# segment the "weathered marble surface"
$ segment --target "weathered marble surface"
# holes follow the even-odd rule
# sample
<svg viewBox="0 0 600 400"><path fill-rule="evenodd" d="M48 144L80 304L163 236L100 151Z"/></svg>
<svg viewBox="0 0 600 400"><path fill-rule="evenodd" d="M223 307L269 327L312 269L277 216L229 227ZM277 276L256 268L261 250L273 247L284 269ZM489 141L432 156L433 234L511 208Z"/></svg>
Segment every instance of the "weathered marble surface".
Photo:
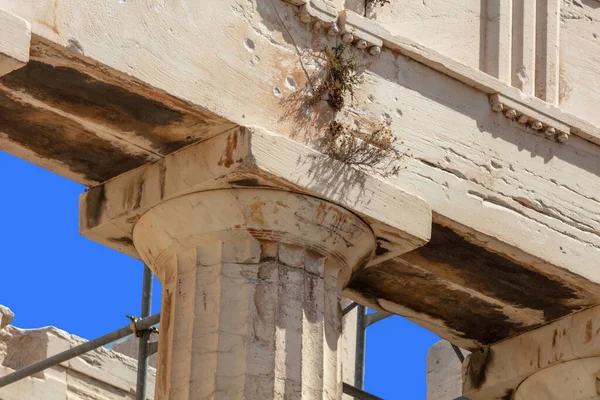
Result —
<svg viewBox="0 0 600 400"><path fill-rule="evenodd" d="M462 365L454 350L449 342L442 340L430 347L427 356L427 400L453 400L462 396ZM461 349L462 353L466 356L470 353L465 350Z"/></svg>
<svg viewBox="0 0 600 400"><path fill-rule="evenodd" d="M0 7L31 23L32 37L29 64L0 78L0 148L90 186L160 159L183 147L231 132L237 126L252 126L315 148L332 114L324 105L306 113L297 98L311 75L320 70L323 45L334 45L344 38L329 33L338 14L352 20L352 29L372 42L357 58L367 65L353 103L339 117L366 129L386 122L403 142L405 168L395 178L373 178L420 198L433 209L434 235L430 245L404 258L396 257L380 270L381 276L363 276L361 285L375 278L388 284L371 288L380 307L389 307L465 347L473 348L501 340L599 302L597 261L600 255L599 148L596 78L598 70L598 2L594 0L543 0L532 10L532 2L458 1L402 1L377 9L363 18L356 2L313 0L307 3L325 27L301 22L303 1L256 0L248 2L228 0L210 3L122 2L90 1L83 7L77 1L0 0ZM537 131L532 117L524 125L490 109L489 96L499 93L517 104L518 114L539 115L556 124ZM317 175L338 189L349 178L324 167ZM554 133L546 137L547 128L563 128L569 139L561 144ZM416 294L398 304L400 290ZM371 55L371 45L380 47L380 56ZM439 36L427 25L424 21L440 28ZM425 293L437 293L424 303ZM294 166L290 158L280 164ZM482 261L468 265L468 258ZM459 249L451 253L444 246Z"/></svg>
<svg viewBox="0 0 600 400"><path fill-rule="evenodd" d="M4 387L0 389L0 399L5 400L62 400L66 399L113 400L135 399L137 361L122 354L105 348L99 348L32 376ZM48 327L37 329L20 329L10 325L0 330L0 376L6 375L14 371L83 343L84 340L54 327ZM150 400L154 398L155 368L149 368L147 398Z"/></svg>

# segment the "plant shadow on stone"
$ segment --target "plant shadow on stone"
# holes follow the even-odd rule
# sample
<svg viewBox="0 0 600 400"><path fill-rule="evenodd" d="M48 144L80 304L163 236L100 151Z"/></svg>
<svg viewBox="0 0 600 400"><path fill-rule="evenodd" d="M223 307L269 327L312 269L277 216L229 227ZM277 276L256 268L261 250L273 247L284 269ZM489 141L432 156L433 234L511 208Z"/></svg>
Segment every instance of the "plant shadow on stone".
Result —
<svg viewBox="0 0 600 400"><path fill-rule="evenodd" d="M346 204L352 206L365 200L366 181L369 176L359 169L345 164L334 157L335 151L329 151L329 156L323 154L323 148L327 148L327 143L331 137L329 133L331 122L336 120L337 111L330 106L326 98L329 94L323 94L320 101L313 100L315 89L319 87L322 80L327 78L329 69L327 50L332 54L337 56L343 65L350 59L357 68L353 73L359 77L365 65L361 51L348 44L337 50L331 46L332 37L323 34L322 29L315 29L312 33L312 42L295 41L291 33L304 27L293 18L290 22L290 27L286 26L286 21L281 18L274 18L272 13L279 13L278 8L293 7L284 2L275 2L275 7L267 7L265 2L258 2L258 12L263 15L269 29L282 32L287 45L295 47L299 63L306 80L301 90L296 90L281 100L282 111L278 118L282 124L292 120L296 129L290 133L291 137L320 152L323 156L305 157L298 156L295 162L297 169L305 171L312 185L319 186L323 196L330 197L343 196ZM339 159L347 158L340 155ZM319 147L323 139L323 146Z"/></svg>
<svg viewBox="0 0 600 400"><path fill-rule="evenodd" d="M279 120L285 120L293 117L300 129L292 137L305 134L305 139L314 140L322 137L322 132L327 130L331 121L335 119L336 113L343 109L346 104L346 98L348 94L353 100L355 87L361 82L359 69L364 66L359 62L354 47L343 44L330 48L326 44L315 57L320 60L321 67L318 71L309 73L305 69L307 83L303 90L294 92L282 101L284 111Z"/></svg>

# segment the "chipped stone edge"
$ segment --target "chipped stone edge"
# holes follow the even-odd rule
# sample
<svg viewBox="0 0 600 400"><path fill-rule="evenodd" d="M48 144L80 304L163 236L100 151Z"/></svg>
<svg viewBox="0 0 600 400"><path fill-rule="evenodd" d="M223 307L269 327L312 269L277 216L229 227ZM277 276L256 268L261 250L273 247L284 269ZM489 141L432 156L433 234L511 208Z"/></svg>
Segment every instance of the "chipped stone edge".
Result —
<svg viewBox="0 0 600 400"><path fill-rule="evenodd" d="M327 33L332 36L341 35L342 42L351 43L358 49L367 49L371 55L379 55L383 48L399 53L466 84L491 96L500 96L507 107L516 111L515 118L525 115L521 120L523 124L527 124L534 130L541 130L548 138L553 138L559 142L566 142L571 134L600 146L600 127L571 114L541 99L527 95L520 90L506 84L482 71L474 69L408 38L393 35L379 24L348 10L340 10L335 20L330 6L323 5L322 0L281 0L301 8L299 15L301 22L314 24L314 28L328 27ZM513 116L511 111L508 116Z"/></svg>
<svg viewBox="0 0 600 400"><path fill-rule="evenodd" d="M14 313L8 307L1 305L0 306L0 330L2 329L11 323L14 318Z"/></svg>
<svg viewBox="0 0 600 400"><path fill-rule="evenodd" d="M124 354L105 347L100 347L91 351L60 363L60 366L123 392L130 393L135 390L135 378L137 364L136 359ZM56 327L50 326L32 329L24 329L9 325L4 332L8 335L21 334L23 338L27 338L31 347L43 346L46 358L87 342L88 340L69 333ZM31 385L32 381L39 381L38 378L30 376L15 385L19 388L27 388L33 393L38 393ZM148 379L150 384L149 391L149 398L153 397L155 374L155 368L149 367ZM14 370L0 363L0 376L5 376ZM43 372L45 380L56 377L46 375L55 368L50 368ZM102 366L91 364L89 359L97 359L103 362ZM8 393L1 389L0 396L7 395L12 398ZM43 390L51 391L51 387L44 386ZM0 336L0 343L7 343L2 340ZM1 308L9 309L0 305ZM125 368L120 371L120 367Z"/></svg>

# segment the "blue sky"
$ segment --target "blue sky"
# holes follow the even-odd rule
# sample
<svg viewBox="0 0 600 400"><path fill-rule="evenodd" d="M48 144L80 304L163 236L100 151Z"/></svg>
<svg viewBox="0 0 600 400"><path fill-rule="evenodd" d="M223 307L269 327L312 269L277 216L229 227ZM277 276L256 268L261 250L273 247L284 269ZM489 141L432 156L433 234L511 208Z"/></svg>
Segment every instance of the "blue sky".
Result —
<svg viewBox="0 0 600 400"><path fill-rule="evenodd" d="M85 187L0 151L2 229L0 229L0 242L2 246L2 289L0 293L0 303L12 309L15 314L14 325L23 328L34 328L52 325L89 340L126 325L125 315L139 315L141 297L142 263L84 238L78 234L78 199ZM368 329L365 389L385 399L424 400L426 391L425 376L425 358L428 348L440 338L400 317L394 316L378 323ZM153 313L160 310L160 284L155 280L153 299Z"/></svg>

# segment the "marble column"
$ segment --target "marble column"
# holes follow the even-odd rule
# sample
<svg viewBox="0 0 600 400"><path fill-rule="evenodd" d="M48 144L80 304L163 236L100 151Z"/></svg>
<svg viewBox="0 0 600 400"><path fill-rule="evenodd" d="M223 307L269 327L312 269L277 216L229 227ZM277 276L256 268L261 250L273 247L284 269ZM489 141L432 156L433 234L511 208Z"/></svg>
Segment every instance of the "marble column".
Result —
<svg viewBox="0 0 600 400"><path fill-rule="evenodd" d="M558 363L537 372L522 382L516 390L514 400L600 400L600 357L590 357L586 358L573 360L562 363Z"/></svg>
<svg viewBox="0 0 600 400"><path fill-rule="evenodd" d="M600 306L594 306L498 343L470 354L463 363L463 396L471 400L600 400Z"/></svg>
<svg viewBox="0 0 600 400"><path fill-rule="evenodd" d="M341 311L338 295L354 271L367 263L375 251L375 238L369 226L353 213L321 199L285 191L262 189L226 189L192 193L163 202L143 214L133 229L133 242L142 259L150 266L164 285L159 346L156 399L264 400L269 399L340 399L342 394L341 341Z"/></svg>

